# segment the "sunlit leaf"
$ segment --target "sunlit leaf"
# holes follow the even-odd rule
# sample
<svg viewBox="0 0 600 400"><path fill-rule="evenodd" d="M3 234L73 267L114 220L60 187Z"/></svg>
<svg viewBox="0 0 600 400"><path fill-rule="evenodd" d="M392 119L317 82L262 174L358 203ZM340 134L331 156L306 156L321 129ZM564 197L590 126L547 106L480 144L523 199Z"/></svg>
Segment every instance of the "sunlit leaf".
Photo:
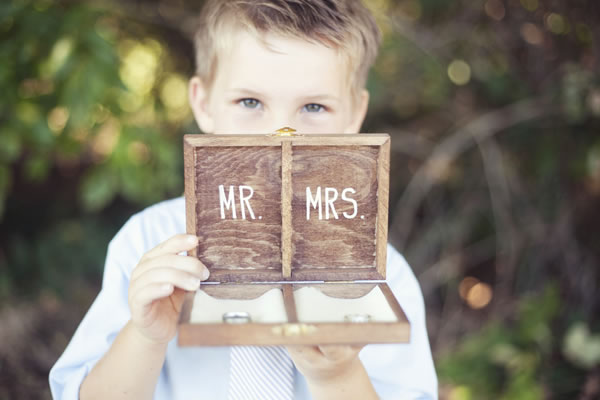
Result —
<svg viewBox="0 0 600 400"><path fill-rule="evenodd" d="M112 171L105 167L98 167L98 168L91 170L84 178L80 191L80 197L82 205L87 211L97 211L108 205L110 201L114 198L116 194L118 181Z"/></svg>

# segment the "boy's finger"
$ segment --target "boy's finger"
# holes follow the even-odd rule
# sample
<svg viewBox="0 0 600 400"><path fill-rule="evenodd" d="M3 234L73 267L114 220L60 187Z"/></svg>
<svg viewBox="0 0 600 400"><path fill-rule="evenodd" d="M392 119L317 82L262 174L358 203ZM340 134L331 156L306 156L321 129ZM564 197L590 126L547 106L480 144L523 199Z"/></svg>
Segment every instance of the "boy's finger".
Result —
<svg viewBox="0 0 600 400"><path fill-rule="evenodd" d="M304 360L311 364L317 363L323 359L323 355L317 346L312 346L297 345L293 346L291 345L286 347L291 357L300 360Z"/></svg>
<svg viewBox="0 0 600 400"><path fill-rule="evenodd" d="M156 268L169 267L188 272L198 277L199 279L204 280L208 279L209 275L209 271L201 261L193 257L169 254L148 259L138 265L133 271L130 279L133 280L148 270Z"/></svg>
<svg viewBox="0 0 600 400"><path fill-rule="evenodd" d="M179 234L172 237L161 243L154 248L145 253L142 259L147 259L167 254L175 254L195 248L198 244L198 238L193 235L183 234Z"/></svg>
<svg viewBox="0 0 600 400"><path fill-rule="evenodd" d="M359 352L360 348L357 349L355 346L343 345L322 345L318 347L319 349L327 359L334 361L340 360L356 356Z"/></svg>
<svg viewBox="0 0 600 400"><path fill-rule="evenodd" d="M144 290L140 290L131 298L131 302L134 307L142 308L150 304L154 301L171 295L175 289L173 285L169 283L152 283L146 286L142 289Z"/></svg>
<svg viewBox="0 0 600 400"><path fill-rule="evenodd" d="M134 281L132 281L130 288L130 298L132 299L136 297L139 291L152 284L169 284L182 289L190 291L197 290L200 284L200 279L187 272L171 268L157 268L146 271L142 274Z"/></svg>

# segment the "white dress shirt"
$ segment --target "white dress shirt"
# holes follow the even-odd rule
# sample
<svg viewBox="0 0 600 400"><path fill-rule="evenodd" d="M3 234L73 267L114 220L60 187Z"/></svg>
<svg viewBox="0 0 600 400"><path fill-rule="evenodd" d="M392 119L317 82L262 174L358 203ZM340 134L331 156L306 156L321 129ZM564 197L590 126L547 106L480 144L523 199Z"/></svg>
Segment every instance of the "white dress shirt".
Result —
<svg viewBox="0 0 600 400"><path fill-rule="evenodd" d="M185 207L183 197L159 203L131 217L109 244L106 261L102 289L79 326L65 351L51 370L49 378L52 395L56 399L78 399L80 384L96 363L108 350L116 336L130 318L128 303L128 289L131 272L144 253L175 234L185 233ZM387 259L387 282L403 309L411 325L411 338L408 344L380 344L364 346L359 356L379 396L384 399L437 399L437 381L426 330L424 303L417 280L403 257L388 244ZM155 391L154 399L226 399L230 376L229 347L178 347L175 337L168 346L166 357ZM305 378L295 369L294 390L296 399L311 399Z"/></svg>

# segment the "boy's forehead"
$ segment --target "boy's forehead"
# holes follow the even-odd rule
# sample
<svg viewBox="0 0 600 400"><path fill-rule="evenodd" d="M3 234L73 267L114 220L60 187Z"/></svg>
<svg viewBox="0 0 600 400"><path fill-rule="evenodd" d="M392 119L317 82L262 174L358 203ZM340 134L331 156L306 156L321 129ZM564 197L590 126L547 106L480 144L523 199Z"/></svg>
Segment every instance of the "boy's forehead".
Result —
<svg viewBox="0 0 600 400"><path fill-rule="evenodd" d="M259 37L253 34L243 31L235 32L230 48L222 50L218 56L219 60L217 64L216 79L223 90L247 89L259 92L270 89L278 90L293 90L297 92L337 92L342 93L349 89L348 80L348 67L339 51L329 47L297 38L292 38L270 34Z"/></svg>

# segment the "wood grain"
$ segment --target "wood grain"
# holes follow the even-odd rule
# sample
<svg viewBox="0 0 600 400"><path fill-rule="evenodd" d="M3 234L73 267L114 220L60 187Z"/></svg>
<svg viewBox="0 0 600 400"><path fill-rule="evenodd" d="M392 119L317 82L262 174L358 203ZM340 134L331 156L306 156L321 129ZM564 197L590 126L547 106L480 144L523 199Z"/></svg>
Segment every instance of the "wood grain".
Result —
<svg viewBox="0 0 600 400"><path fill-rule="evenodd" d="M407 343L410 338L410 326L407 322L401 323L366 323L362 324L342 323L296 324L245 324L241 325L209 324L181 324L178 333L178 346L197 346L252 345L264 346L283 345L313 345L336 344L363 345L373 343ZM288 332L304 332L296 335Z"/></svg>
<svg viewBox="0 0 600 400"><path fill-rule="evenodd" d="M195 175L194 171L195 163L195 155L194 146L188 141L184 139L184 184L185 190L184 195L185 199L186 221L186 233L195 235L197 234L196 225L196 216ZM197 256L197 247L188 253L190 256Z"/></svg>
<svg viewBox="0 0 600 400"><path fill-rule="evenodd" d="M281 151L279 147L254 146L256 147L198 147L195 151L195 166L196 230L199 238L198 257L210 269L245 270L274 270L281 271L281 210L280 206L281 170ZM228 196L229 186L233 184L237 210L237 219L233 219L230 211L225 210L226 219L222 220L218 186L223 185ZM239 185L251 186L255 191L250 201L256 219L250 219L248 211L245 220L241 219L241 213L238 192ZM211 280L218 276L211 274Z"/></svg>
<svg viewBox="0 0 600 400"><path fill-rule="evenodd" d="M388 220L389 195L390 141L388 140L380 146L377 161L377 178L378 182L377 193L377 204L376 247L376 264L377 270L384 280L386 274L387 252Z"/></svg>
<svg viewBox="0 0 600 400"><path fill-rule="evenodd" d="M298 323L292 291L305 286L313 286L330 296L344 298L358 298L370 292L376 284L358 283L289 284L221 284L203 285L200 290L204 290L213 297L227 299L254 299L273 288L282 288L289 322L284 324L265 324L253 323L241 325L189 323L195 293L189 291L186 295L179 322L178 343L181 346L263 345L305 345L338 344L399 343L409 342L410 337L410 325L401 307L385 282L378 285L398 318L398 322L373 322L361 324L345 323Z"/></svg>
<svg viewBox="0 0 600 400"><path fill-rule="evenodd" d="M251 300L259 297L271 289L282 289L282 286L278 284L204 284L199 288L211 296L216 298L223 299Z"/></svg>
<svg viewBox="0 0 600 400"><path fill-rule="evenodd" d="M280 147L282 142L292 142L296 145L315 146L321 146L325 145L336 146L342 144L348 146L379 146L389 139L389 135L385 134L310 134L299 136L288 137L274 136L266 134L264 135L229 134L225 135L186 135L185 140L195 147L240 147L271 146Z"/></svg>
<svg viewBox="0 0 600 400"><path fill-rule="evenodd" d="M308 284L234 284L226 282L260 282L279 281L285 275L295 280L328 281L376 280L385 277L389 172L389 135L310 135L294 137L281 137L257 135L186 135L184 149L185 166L186 226L189 233L197 234L201 240L196 254L211 270L211 281L226 283L202 285L201 289L215 297L225 299L255 299L274 287L282 289L289 322L285 324L189 324L194 293L187 293L180 316L178 340L181 346L358 344L407 342L410 337L410 325L401 307L385 283L315 283L322 292L332 297L355 298L363 296L378 284L398 319L397 323L330 323L298 324L293 290ZM256 216L262 216L261 220L221 219L218 192L218 184L253 186L254 194L250 202ZM339 219L321 220L314 218L306 221L306 186L336 189L339 197L335 204ZM343 218L343 212L351 213L354 209L350 203L341 201L341 192L349 186L357 191L350 195L358 203L358 216L352 220Z"/></svg>
<svg viewBox="0 0 600 400"><path fill-rule="evenodd" d="M230 283L259 282L277 282L282 280L282 275L280 269L235 269L213 268L211 271L209 282L226 282Z"/></svg>
<svg viewBox="0 0 600 400"><path fill-rule="evenodd" d="M293 284L293 289L294 291L303 287L312 287L316 288L323 293L331 297L340 298L353 299L362 297L368 294L377 284L365 283L319 283L315 284L309 283L304 284Z"/></svg>
<svg viewBox="0 0 600 400"><path fill-rule="evenodd" d="M390 306L396 315L397 319L402 323L408 323L408 320L402 308L395 297L393 293L387 284L388 283L380 283L379 286L387 300Z"/></svg>
<svg viewBox="0 0 600 400"><path fill-rule="evenodd" d="M191 311L193 307L193 303L195 294L192 290L185 293L184 300L180 313L179 318L179 324L189 324L191 317ZM175 290L181 290L180 288Z"/></svg>
<svg viewBox="0 0 600 400"><path fill-rule="evenodd" d="M284 284L282 290L283 288L283 298L288 320L288 322L293 323L298 322L297 311L292 285L290 284Z"/></svg>
<svg viewBox="0 0 600 400"><path fill-rule="evenodd" d="M308 146L294 145L293 152L292 184L293 188L292 213L294 258L292 264L295 272L304 269L337 268L356 268L375 269L376 253L375 240L377 217L377 190L378 186L377 162L379 151L377 146ZM306 218L307 186L316 195L317 185L322 189L323 219L319 220L317 211L311 210L310 220ZM324 191L326 187L337 189L338 199L334 203L339 219L334 219L331 212L329 220L326 220ZM358 204L357 216L353 219L344 218L343 213L353 214L353 207L351 203L342 201L341 196L344 188L352 188L357 192L350 195Z"/></svg>
<svg viewBox="0 0 600 400"><path fill-rule="evenodd" d="M227 282L297 280L341 280L384 279L386 262L389 168L389 136L384 134L354 135L331 134L288 137L257 135L185 135L186 215L187 232L199 235L198 257L211 269L210 281ZM255 189L251 204L256 216L261 214L262 220L221 219L217 187L223 183L227 192L230 185L249 185ZM306 221L306 185L313 190L320 186L324 197L325 188L334 188L338 195L335 206L339 219L323 220L313 219ZM353 212L352 204L341 200L341 193L348 186L358 191L348 195L358 202L358 216L352 220L343 218L343 212Z"/></svg>
<svg viewBox="0 0 600 400"><path fill-rule="evenodd" d="M304 268L294 269L292 272L292 279L298 281L322 281L326 282L333 281L344 281L367 280L378 280L382 279L380 274L375 268L341 268Z"/></svg>

